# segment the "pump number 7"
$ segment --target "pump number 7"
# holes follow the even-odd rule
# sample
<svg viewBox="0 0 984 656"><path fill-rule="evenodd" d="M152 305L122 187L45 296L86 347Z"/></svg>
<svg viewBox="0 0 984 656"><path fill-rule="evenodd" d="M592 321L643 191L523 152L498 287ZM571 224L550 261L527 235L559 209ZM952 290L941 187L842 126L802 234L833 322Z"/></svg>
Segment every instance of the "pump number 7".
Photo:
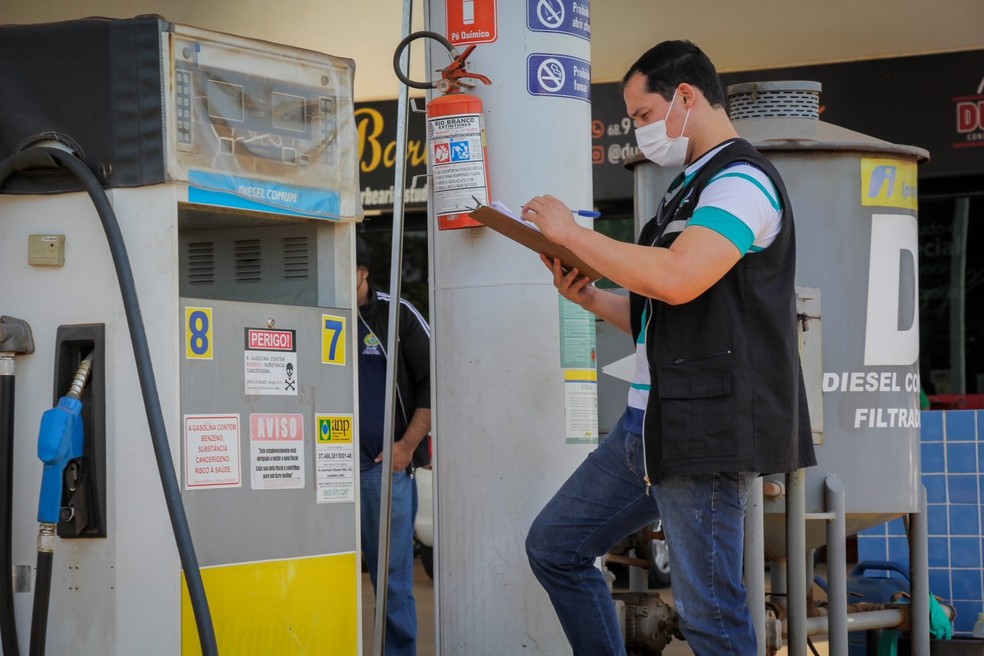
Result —
<svg viewBox="0 0 984 656"><path fill-rule="evenodd" d="M322 315L322 364L346 365L346 318L332 315Z"/></svg>

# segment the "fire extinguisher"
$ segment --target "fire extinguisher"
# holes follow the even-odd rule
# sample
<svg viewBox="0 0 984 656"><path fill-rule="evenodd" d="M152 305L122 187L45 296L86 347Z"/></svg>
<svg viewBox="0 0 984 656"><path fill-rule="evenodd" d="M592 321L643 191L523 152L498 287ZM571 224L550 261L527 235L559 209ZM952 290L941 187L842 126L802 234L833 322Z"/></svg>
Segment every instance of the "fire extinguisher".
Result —
<svg viewBox="0 0 984 656"><path fill-rule="evenodd" d="M429 30L411 34L401 41L394 54L394 69L401 81L412 88L423 89L437 88L443 94L431 100L426 109L428 147L432 176L432 193L434 212L437 218L438 228L442 230L474 227L483 225L469 216L469 212L491 201L483 107L481 99L464 91L476 86L465 79L477 80L487 85L492 82L485 76L466 71L464 63L476 46L472 45L459 54L456 48L441 34ZM401 71L400 60L403 51L413 40L427 38L436 40L446 47L452 58L452 63L441 71L441 79L420 83L410 79Z"/></svg>

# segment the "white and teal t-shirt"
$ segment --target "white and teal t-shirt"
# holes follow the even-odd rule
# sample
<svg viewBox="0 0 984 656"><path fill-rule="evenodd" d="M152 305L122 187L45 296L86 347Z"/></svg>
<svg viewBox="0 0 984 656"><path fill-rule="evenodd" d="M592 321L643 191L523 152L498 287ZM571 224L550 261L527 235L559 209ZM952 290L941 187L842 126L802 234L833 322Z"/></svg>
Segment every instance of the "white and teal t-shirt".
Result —
<svg viewBox="0 0 984 656"><path fill-rule="evenodd" d="M778 192L770 178L758 168L745 162L736 162L717 173L705 186L689 221L670 222L663 234L680 232L689 225L701 226L719 233L733 243L742 256L764 250L773 242L781 229L782 211ZM629 389L625 428L634 433L642 433L643 418L651 387L651 378L645 343L649 314L647 305L642 314L642 329L636 344L635 374ZM684 173L672 183L663 200L664 205L672 201L678 193L689 193L688 186L701 168L715 155L730 144L725 144L710 151L685 169Z"/></svg>

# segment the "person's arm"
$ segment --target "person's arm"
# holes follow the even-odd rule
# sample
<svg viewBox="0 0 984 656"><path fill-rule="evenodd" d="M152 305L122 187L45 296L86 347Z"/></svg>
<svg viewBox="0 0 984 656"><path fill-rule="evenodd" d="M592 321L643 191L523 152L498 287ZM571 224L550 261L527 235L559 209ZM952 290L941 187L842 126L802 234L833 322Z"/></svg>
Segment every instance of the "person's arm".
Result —
<svg viewBox="0 0 984 656"><path fill-rule="evenodd" d="M673 304L687 303L703 293L719 280L739 261L741 254L730 240L713 230L699 226L688 226L669 248L655 248L621 242L579 225L574 221L570 209L559 200L549 195L534 198L524 206L523 217L535 223L548 238L566 247L615 283L638 294Z"/></svg>
<svg viewBox="0 0 984 656"><path fill-rule="evenodd" d="M431 428L430 392L430 345L429 328L421 315L408 303L401 303L400 330L398 346L400 358L404 361L410 374L412 389L411 398L406 398L402 401L414 409L406 430L393 444L393 471L404 470L410 464L414 450L428 434ZM380 455L376 462L383 460Z"/></svg>
<svg viewBox="0 0 984 656"><path fill-rule="evenodd" d="M417 408L412 417L406 430L401 438L393 444L393 471L401 471L406 469L410 464L414 451L431 430L431 408ZM382 453L377 457L376 462L382 462L383 455Z"/></svg>

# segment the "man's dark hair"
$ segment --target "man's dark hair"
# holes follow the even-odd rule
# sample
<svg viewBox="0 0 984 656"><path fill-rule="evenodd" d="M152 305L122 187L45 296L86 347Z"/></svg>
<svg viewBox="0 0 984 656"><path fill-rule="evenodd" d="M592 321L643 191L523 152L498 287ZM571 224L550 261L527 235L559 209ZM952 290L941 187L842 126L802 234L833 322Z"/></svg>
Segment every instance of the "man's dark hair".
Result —
<svg viewBox="0 0 984 656"><path fill-rule="evenodd" d="M371 252L368 244L361 236L357 235L356 238L356 263L357 267L361 266L371 271Z"/></svg>
<svg viewBox="0 0 984 656"><path fill-rule="evenodd" d="M647 77L647 91L659 94L668 101L672 99L675 89L682 83L688 83L699 89L712 107L725 107L725 98L715 66L703 51L690 41L673 40L661 42L646 52L629 68L622 81L623 87L634 74L641 73Z"/></svg>

